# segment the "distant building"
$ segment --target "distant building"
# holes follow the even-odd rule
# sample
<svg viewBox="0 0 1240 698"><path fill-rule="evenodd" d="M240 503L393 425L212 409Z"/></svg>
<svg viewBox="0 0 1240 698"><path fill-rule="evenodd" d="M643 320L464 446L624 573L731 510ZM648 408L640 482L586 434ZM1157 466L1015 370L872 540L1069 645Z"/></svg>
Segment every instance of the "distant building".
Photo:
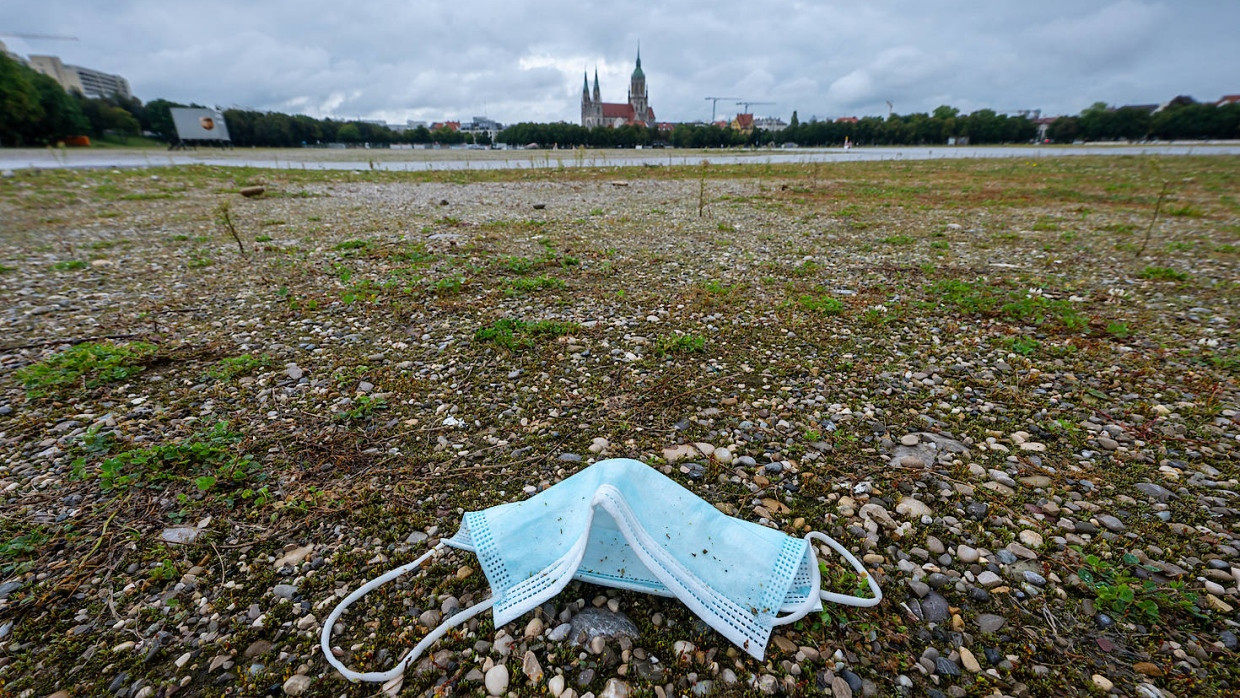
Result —
<svg viewBox="0 0 1240 698"><path fill-rule="evenodd" d="M626 125L637 125L649 127L656 125L655 112L649 105L645 76L642 69L639 49L637 56L635 69L632 73L627 103L602 103L597 71L595 71L593 90L591 95L588 75L583 75L583 87L581 107L581 125L588 128L599 126L615 127Z"/></svg>
<svg viewBox="0 0 1240 698"><path fill-rule="evenodd" d="M459 121L446 121L442 122L433 122L429 127L431 131L443 129L449 131L456 132L461 130L461 125Z"/></svg>
<svg viewBox="0 0 1240 698"><path fill-rule="evenodd" d="M753 130L755 123L753 114L737 114L729 125L731 129L741 131L745 133L749 133Z"/></svg>
<svg viewBox="0 0 1240 698"><path fill-rule="evenodd" d="M33 69L56 80L66 91L77 92L88 97L105 98L117 95L126 99L132 97L127 80L119 75L110 74L83 67L65 64L56 56L30 55L28 65Z"/></svg>
<svg viewBox="0 0 1240 698"><path fill-rule="evenodd" d="M1051 116L1053 117L1043 117L1034 119L1032 122L1037 128L1037 141L1042 142L1046 141L1048 138L1049 127L1060 117Z"/></svg>
<svg viewBox="0 0 1240 698"><path fill-rule="evenodd" d="M848 117L840 117L835 119L835 123L858 123L859 119L853 115Z"/></svg>
<svg viewBox="0 0 1240 698"><path fill-rule="evenodd" d="M475 134L473 135L477 136L485 134L493 141L503 129L503 124L483 116L473 116L470 122L460 124L460 132Z"/></svg>
<svg viewBox="0 0 1240 698"><path fill-rule="evenodd" d="M1240 103L1240 94L1233 94L1231 95L1224 95L1216 104L1216 106L1224 106L1230 104L1235 104Z"/></svg>
<svg viewBox="0 0 1240 698"><path fill-rule="evenodd" d="M777 117L763 117L754 119L753 124L754 128L760 129L764 131L776 132L787 128L788 124Z"/></svg>

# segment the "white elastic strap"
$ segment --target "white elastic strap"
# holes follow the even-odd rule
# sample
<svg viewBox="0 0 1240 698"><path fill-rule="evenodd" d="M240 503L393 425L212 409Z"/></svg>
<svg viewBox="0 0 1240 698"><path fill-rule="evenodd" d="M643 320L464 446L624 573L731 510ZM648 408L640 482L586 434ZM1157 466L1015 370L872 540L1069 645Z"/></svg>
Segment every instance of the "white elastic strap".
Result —
<svg viewBox="0 0 1240 698"><path fill-rule="evenodd" d="M854 607L873 607L882 601L882 592L875 579L866 569L860 561L843 546L825 534L815 531L805 535L812 557L810 587L813 591L802 605L788 615L776 619L773 625L782 625L797 621L812 612L819 601L826 601ZM874 594L874 598L868 598L844 595L826 591L821 589L821 579L817 554L812 543L815 539L820 540L837 552L852 566L859 576L867 580L869 588Z"/></svg>
<svg viewBox="0 0 1240 698"><path fill-rule="evenodd" d="M490 597L454 615L433 630L388 671L358 673L349 669L335 657L329 645L331 629L342 614L352 603L376 588L410 571L418 568L437 551L446 547L441 542L416 560L396 568L364 584L348 596L329 614L321 629L321 648L325 659L347 679L352 682L386 682L404 673L406 667L452 628L465 622L493 605L494 598Z"/></svg>

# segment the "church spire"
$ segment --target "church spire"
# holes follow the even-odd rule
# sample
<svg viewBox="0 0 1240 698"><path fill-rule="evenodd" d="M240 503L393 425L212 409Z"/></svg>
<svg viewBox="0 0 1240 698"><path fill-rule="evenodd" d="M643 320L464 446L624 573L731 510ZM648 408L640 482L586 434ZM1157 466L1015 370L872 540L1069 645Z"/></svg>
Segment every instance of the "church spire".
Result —
<svg viewBox="0 0 1240 698"><path fill-rule="evenodd" d="M583 71L583 93L589 93L589 86L588 73L585 71Z"/></svg>
<svg viewBox="0 0 1240 698"><path fill-rule="evenodd" d="M634 71L632 75L633 78L644 78L644 74L642 70L641 64L640 51L640 42L638 42L637 54L636 61L636 66Z"/></svg>
<svg viewBox="0 0 1240 698"><path fill-rule="evenodd" d="M598 77L597 68L595 68L594 79L593 96L595 101L601 101L601 95Z"/></svg>

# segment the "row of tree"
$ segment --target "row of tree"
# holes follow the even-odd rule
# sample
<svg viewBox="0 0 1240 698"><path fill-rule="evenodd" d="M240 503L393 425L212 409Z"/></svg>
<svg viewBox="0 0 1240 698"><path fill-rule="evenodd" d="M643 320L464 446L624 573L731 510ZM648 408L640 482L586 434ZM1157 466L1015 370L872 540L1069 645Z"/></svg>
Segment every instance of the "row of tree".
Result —
<svg viewBox="0 0 1240 698"><path fill-rule="evenodd" d="M1048 127L1048 137L1056 142L1158 139L1162 140L1215 138L1220 139L1240 138L1240 103L1218 105L1197 103L1188 97L1180 96L1171 101L1166 108L1156 111L1143 107L1124 107L1111 110L1105 103L1099 102L1084 110L1079 116L1059 117Z"/></svg>
<svg viewBox="0 0 1240 698"><path fill-rule="evenodd" d="M806 146L839 146L847 141L859 145L924 145L945 143L951 138L966 139L973 144L1030 142L1038 136L1038 126L1027 118L1006 116L985 108L964 116L955 108L942 106L929 113L867 117L856 120L799 122L795 111L789 126L779 131L741 130L701 124L678 124L669 132L637 126L587 128L569 123L520 123L504 129L496 140L513 145L537 144L567 147L631 147L663 143L676 147L712 148L794 143ZM0 53L0 145L52 144L73 136L137 135L143 132L169 142L176 139L170 109L182 105L159 98L145 104L135 98L92 98L66 93L56 81ZM1162 139L1240 138L1240 104L1200 104L1187 97L1178 97L1159 111L1141 107L1108 108L1105 103L1096 103L1077 116L1059 117L1049 126L1046 136L1055 142ZM409 131L394 131L382 125L231 108L223 113L234 145L288 147L335 142L383 144L393 143L490 144L490 137L440 128L432 131L423 126Z"/></svg>

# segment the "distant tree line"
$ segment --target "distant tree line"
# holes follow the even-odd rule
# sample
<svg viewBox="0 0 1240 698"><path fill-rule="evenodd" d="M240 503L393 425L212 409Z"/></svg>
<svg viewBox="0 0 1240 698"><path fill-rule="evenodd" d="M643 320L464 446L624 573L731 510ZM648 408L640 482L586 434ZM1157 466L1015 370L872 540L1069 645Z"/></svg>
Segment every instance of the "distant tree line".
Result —
<svg viewBox="0 0 1240 698"><path fill-rule="evenodd" d="M1240 138L1240 103L1217 105L1197 102L1186 96L1178 96L1164 108L1156 112L1144 107L1125 107L1110 109L1104 102L1096 102L1077 116L1059 117L1048 127L1048 137L1057 142L1120 140L1227 139Z"/></svg>
<svg viewBox="0 0 1240 698"><path fill-rule="evenodd" d="M799 122L794 112L790 125L780 131L745 131L704 124L677 124L670 132L638 126L588 128L568 123L520 123L504 129L496 140L513 145L536 143L543 146L629 147L664 144L676 147L715 148L794 143L804 146L839 146L846 141L859 145L926 145L946 143L949 138L966 138L973 144L1029 142L1038 136L1037 126L1028 118L1006 116L984 108L967 115L945 105L931 112L851 120ZM77 135L100 136L150 134L163 141L176 140L170 109L182 105L159 98L145 104L135 98L90 98L66 92L57 82L0 53L0 145L49 145ZM1052 141L1069 143L1077 140L1214 139L1240 139L1240 103L1216 106L1180 96L1158 112L1138 107L1110 108L1100 101L1075 116L1057 118L1048 128L1047 135ZM288 147L336 142L382 144L397 143L490 144L489 137L440 128L432 131L423 126L401 132L362 121L342 121L251 110L229 109L223 112L234 145Z"/></svg>

